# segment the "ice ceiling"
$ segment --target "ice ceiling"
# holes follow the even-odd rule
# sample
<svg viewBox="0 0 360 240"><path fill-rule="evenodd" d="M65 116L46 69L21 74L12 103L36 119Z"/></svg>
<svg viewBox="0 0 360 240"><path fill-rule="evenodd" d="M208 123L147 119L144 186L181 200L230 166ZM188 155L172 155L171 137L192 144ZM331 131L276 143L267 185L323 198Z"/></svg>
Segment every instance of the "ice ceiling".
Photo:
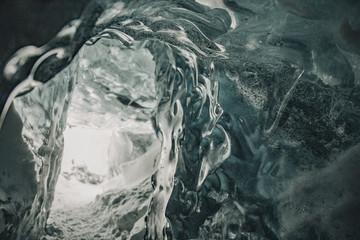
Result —
<svg viewBox="0 0 360 240"><path fill-rule="evenodd" d="M41 47L29 46L21 49L11 57L4 68L1 84L0 147L0 239L8 239L283 239L359 239L360 219L359 159L360 115L359 3L355 1L294 1L290 0L264 1L112 1L90 1L80 19L69 22L51 41ZM80 198L75 198L81 187L84 191ZM82 158L89 160L88 165L82 163ZM72 214L77 218L63 218Z"/></svg>

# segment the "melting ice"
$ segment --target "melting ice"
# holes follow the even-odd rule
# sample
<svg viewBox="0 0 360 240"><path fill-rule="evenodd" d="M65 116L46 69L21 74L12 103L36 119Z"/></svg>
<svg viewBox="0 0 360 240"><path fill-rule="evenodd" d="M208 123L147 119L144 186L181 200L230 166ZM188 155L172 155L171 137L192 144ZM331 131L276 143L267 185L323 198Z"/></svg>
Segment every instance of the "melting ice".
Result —
<svg viewBox="0 0 360 240"><path fill-rule="evenodd" d="M359 171L360 139L359 49L360 5L355 1L272 0L268 1L112 1L90 1L81 17L65 26L56 37L43 46L28 46L15 53L5 65L1 79L0 152L0 239L248 239L359 239L360 219Z"/></svg>

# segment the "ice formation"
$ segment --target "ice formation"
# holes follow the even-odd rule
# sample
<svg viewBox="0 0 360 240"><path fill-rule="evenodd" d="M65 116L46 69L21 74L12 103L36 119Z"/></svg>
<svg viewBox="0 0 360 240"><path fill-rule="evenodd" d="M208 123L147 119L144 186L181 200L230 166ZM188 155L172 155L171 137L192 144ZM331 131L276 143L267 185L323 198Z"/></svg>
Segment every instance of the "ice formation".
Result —
<svg viewBox="0 0 360 240"><path fill-rule="evenodd" d="M360 189L359 185L360 167L360 99L359 2L350 0L342 1L280 0L162 1L94 0L89 2L80 18L70 22L50 41L41 47L27 46L17 51L5 65L0 84L0 128L0 239L283 239L360 239ZM71 160L64 148L64 130L75 141L75 132L85 130L81 135L96 135L103 147L101 160L93 160L93 168ZM59 207L64 191L75 194L78 185L87 190L80 202L70 201ZM75 221L61 221L64 211L79 216ZM80 138L70 146L86 140ZM85 223L85 228L75 227Z"/></svg>

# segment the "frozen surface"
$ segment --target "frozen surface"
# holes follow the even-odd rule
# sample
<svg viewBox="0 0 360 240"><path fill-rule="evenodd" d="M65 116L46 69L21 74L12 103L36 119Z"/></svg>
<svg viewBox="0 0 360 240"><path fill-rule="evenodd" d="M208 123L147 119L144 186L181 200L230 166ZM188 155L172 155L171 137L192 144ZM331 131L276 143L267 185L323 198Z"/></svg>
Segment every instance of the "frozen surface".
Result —
<svg viewBox="0 0 360 240"><path fill-rule="evenodd" d="M115 131L100 129L79 128L68 128L64 133L64 154L61 173L57 182L54 199L46 229L46 239L110 239L114 236L136 235L139 231L144 231L144 224L141 224L131 232L135 223L144 218L150 199L151 187L149 178L155 170L148 167L147 160L155 154L159 154L159 142L155 141L146 152L134 160L130 154L120 163L114 165L110 162L108 153L111 148L110 142L114 140L114 136L120 136ZM127 166L123 166L125 161L135 166L126 171ZM111 170L115 167L122 169L115 176ZM121 158L126 156L120 154L116 156ZM133 142L128 138L128 144ZM122 142L127 148L126 143Z"/></svg>
<svg viewBox="0 0 360 240"><path fill-rule="evenodd" d="M151 71L152 56L142 48L118 51L119 44L110 47L114 52L111 58L99 58L104 47L109 47L110 41L101 41L94 47L85 47L79 53L81 57L77 63L77 81L68 113L67 127L64 133L64 149L60 174L56 186L54 198L47 223L46 234L43 238L50 239L82 239L104 238L108 239L134 235L145 230L144 217L148 208L151 194L150 176L157 170L159 160L160 144L155 135L150 119L154 106L154 78ZM111 61L117 62L125 58L125 54L139 58L139 59L126 58L121 68L127 71L126 75L119 70L123 76L114 83L113 78L120 78L114 67L111 72L107 69ZM116 95L123 91L127 91L120 96L132 99L138 99L145 107L118 100ZM133 64L142 63L143 71ZM141 219L143 220L136 225L132 233L133 225ZM86 75L93 71L95 75ZM106 94L103 88L108 89ZM103 76L106 71L108 75Z"/></svg>
<svg viewBox="0 0 360 240"><path fill-rule="evenodd" d="M16 239L58 238L151 239L323 239L359 239L360 194L359 185L360 95L359 91L360 37L359 1L345 1L277 0L266 1L234 0L210 1L119 1L90 1L81 19L72 22L52 41L42 47L27 47L18 51L4 68L6 98L0 98L3 109L0 120L4 127L6 113L12 114L12 101L24 125L20 138L21 123L11 139L22 139L35 160L35 171L25 178L38 186L30 207L22 206L25 218L9 217L9 211L1 201L0 224L1 236ZM101 167L76 165L65 161L66 175L60 173L63 145L63 132L67 124L73 129L88 127L94 131L110 130L102 142L109 141L109 151ZM50 213L54 195L56 181L61 189L74 193L78 187L87 190L81 201L87 201L74 211L57 209ZM65 216L72 212L77 216L73 222L67 221ZM45 226L49 212L54 225ZM20 197L28 195L23 190L17 190ZM0 195L11 194L9 189Z"/></svg>

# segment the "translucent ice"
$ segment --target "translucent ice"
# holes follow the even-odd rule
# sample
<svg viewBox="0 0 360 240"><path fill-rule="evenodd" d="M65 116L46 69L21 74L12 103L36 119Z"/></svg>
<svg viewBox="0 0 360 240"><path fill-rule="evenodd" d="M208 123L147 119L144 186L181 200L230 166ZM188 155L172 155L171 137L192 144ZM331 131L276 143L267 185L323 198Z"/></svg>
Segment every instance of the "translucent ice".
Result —
<svg viewBox="0 0 360 240"><path fill-rule="evenodd" d="M343 1L280 0L276 1L225 0L219 1L114 1L91 1L80 19L70 23L53 40L41 47L29 46L18 51L6 64L1 85L1 141L1 165L8 166L8 157L15 158L13 173L27 169L21 176L38 189L28 192L10 189L6 178L1 177L0 200L0 236L12 239L36 239L43 236L61 166L64 130L66 126L105 129L115 128L108 155L114 178L105 180L102 193L93 201L98 234L83 229L74 237L140 239L359 239L359 173L358 160L360 132L359 55L359 3L351 0ZM20 205L19 215L10 209L18 200L5 201L12 194L27 201ZM3 146L8 139L18 142L19 154L8 153L13 149ZM55 236L70 237L53 225L46 228ZM6 118L16 118L17 113L22 120L9 125ZM32 169L32 161L35 166L34 172L28 170L27 165Z"/></svg>

